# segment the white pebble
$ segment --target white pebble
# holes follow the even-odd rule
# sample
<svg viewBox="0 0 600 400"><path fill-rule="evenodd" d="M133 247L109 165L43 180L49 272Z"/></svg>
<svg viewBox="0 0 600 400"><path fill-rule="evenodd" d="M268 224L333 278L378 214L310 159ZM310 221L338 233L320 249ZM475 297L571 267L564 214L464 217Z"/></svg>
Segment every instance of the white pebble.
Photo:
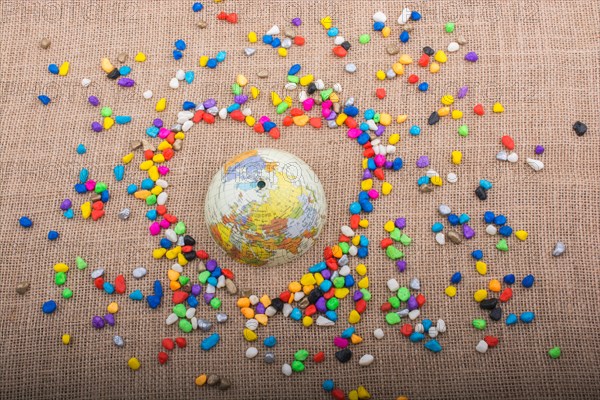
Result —
<svg viewBox="0 0 600 400"><path fill-rule="evenodd" d="M145 99L149 99L152 98L153 94L154 93L150 90L146 90L143 94L143 96Z"/></svg>
<svg viewBox="0 0 600 400"><path fill-rule="evenodd" d="M185 78L185 73L182 69L178 69L180 70L177 70L175 76L179 81L183 81Z"/></svg>
<svg viewBox="0 0 600 400"><path fill-rule="evenodd" d="M87 78L83 78L81 82L81 83L83 87L87 87L91 84L91 80Z"/></svg>
<svg viewBox="0 0 600 400"><path fill-rule="evenodd" d="M165 232L165 236L168 240L172 242L176 242L178 238L178 236L176 232L172 229L167 229Z"/></svg>
<svg viewBox="0 0 600 400"><path fill-rule="evenodd" d="M340 83L334 83L333 87L332 85L333 90L337 93L341 93L342 91L342 87Z"/></svg>
<svg viewBox="0 0 600 400"><path fill-rule="evenodd" d="M193 318L195 316L196 310L195 308L191 307L186 312L185 316L189 319Z"/></svg>
<svg viewBox="0 0 600 400"><path fill-rule="evenodd" d="M246 321L245 326L246 328L253 331L257 329L258 327L258 321L255 319L253 318Z"/></svg>
<svg viewBox="0 0 600 400"><path fill-rule="evenodd" d="M298 302L299 301L303 299L306 296L304 292L303 291L299 291L299 292L294 293L294 301Z"/></svg>
<svg viewBox="0 0 600 400"><path fill-rule="evenodd" d="M414 320L420 316L420 310L418 309L417 309L410 311L408 314L408 316L410 320Z"/></svg>
<svg viewBox="0 0 600 400"><path fill-rule="evenodd" d="M162 205L166 204L166 203L168 196L167 192L162 191L157 197L157 203L158 205Z"/></svg>
<svg viewBox="0 0 600 400"><path fill-rule="evenodd" d="M288 303L285 303L282 310L282 314L286 317L288 317L291 313L293 311L293 307Z"/></svg>
<svg viewBox="0 0 600 400"><path fill-rule="evenodd" d="M348 254L352 256L356 256L358 251L358 248L354 245L350 246L350 247L348 251Z"/></svg>
<svg viewBox="0 0 600 400"><path fill-rule="evenodd" d="M561 255L565 252L566 248L566 245L562 242L558 241L560 242L557 242L553 251L552 254L555 257L557 257Z"/></svg>
<svg viewBox="0 0 600 400"><path fill-rule="evenodd" d="M281 47L284 48L288 49L289 48L292 46L292 40L289 38L284 38L281 42Z"/></svg>
<svg viewBox="0 0 600 400"><path fill-rule="evenodd" d="M430 327L429 332L428 330L428 335L432 338L436 338L438 335L438 330L434 327Z"/></svg>
<svg viewBox="0 0 600 400"><path fill-rule="evenodd" d="M458 179L457 175L455 173L451 172L447 174L447 179L449 183L456 183Z"/></svg>
<svg viewBox="0 0 600 400"><path fill-rule="evenodd" d="M292 372L292 369L290 365L286 363L282 365L282 373L287 376L291 376Z"/></svg>
<svg viewBox="0 0 600 400"><path fill-rule="evenodd" d="M301 102L305 101L308 97L307 93L305 92L307 91L301 91L298 96L300 102Z"/></svg>
<svg viewBox="0 0 600 400"><path fill-rule="evenodd" d="M436 171L431 169L427 171L426 175L430 178L437 176L439 176L439 173Z"/></svg>
<svg viewBox="0 0 600 400"><path fill-rule="evenodd" d="M223 323L227 321L228 317L228 315L224 313L219 313L217 314L216 315L216 319L218 323Z"/></svg>
<svg viewBox="0 0 600 400"><path fill-rule="evenodd" d="M420 290L420 281L419 279L415 277L416 278L412 278L409 284L410 289L415 290Z"/></svg>
<svg viewBox="0 0 600 400"><path fill-rule="evenodd" d="M490 235L496 235L497 231L497 229L493 224L492 226L491 224L486 227L486 233L488 233Z"/></svg>
<svg viewBox="0 0 600 400"><path fill-rule="evenodd" d="M316 88L319 90L323 90L325 86L323 80L319 79L316 81L315 82Z"/></svg>
<svg viewBox="0 0 600 400"><path fill-rule="evenodd" d="M270 306L266 308L265 313L268 317L272 317L273 316L277 313L277 309L272 306Z"/></svg>
<svg viewBox="0 0 600 400"><path fill-rule="evenodd" d="M400 287L400 285L396 279L392 278L393 279L388 280L387 285L390 291L393 292L397 292Z"/></svg>
<svg viewBox="0 0 600 400"><path fill-rule="evenodd" d="M258 304L260 300L259 300L258 296L254 295L250 295L252 296L249 296L250 303L253 305L257 305Z"/></svg>
<svg viewBox="0 0 600 400"><path fill-rule="evenodd" d="M193 330L197 330L198 328L198 321L197 317L193 317L190 321L192 325Z"/></svg>
<svg viewBox="0 0 600 400"><path fill-rule="evenodd" d="M443 333L446 332L447 327L445 321L441 319L440 319L437 321L436 328L439 333Z"/></svg>
<svg viewBox="0 0 600 400"><path fill-rule="evenodd" d="M411 15L411 10L408 8L404 8L401 13L398 19L398 24L402 25L406 24L409 20Z"/></svg>
<svg viewBox="0 0 600 400"><path fill-rule="evenodd" d="M91 274L91 278L94 279L95 279L99 277L103 276L104 272L104 270L102 269L95 269Z"/></svg>
<svg viewBox="0 0 600 400"><path fill-rule="evenodd" d="M218 113L219 117L223 120L227 118L228 112L227 113L227 108L222 108Z"/></svg>
<svg viewBox="0 0 600 400"><path fill-rule="evenodd" d="M355 64L351 63L347 63L345 67L346 72L351 73L352 73L356 72L357 68Z"/></svg>
<svg viewBox="0 0 600 400"><path fill-rule="evenodd" d="M287 90L295 90L297 88L297 84L292 82L289 82L285 84L284 88Z"/></svg>
<svg viewBox="0 0 600 400"><path fill-rule="evenodd" d="M441 245L445 245L445 234L442 232L438 232L435 237L436 242Z"/></svg>
<svg viewBox="0 0 600 400"><path fill-rule="evenodd" d="M339 36L339 35L334 38L334 44L337 45L342 45L340 44L344 43L345 39L343 36Z"/></svg>
<svg viewBox="0 0 600 400"><path fill-rule="evenodd" d="M379 11L373 15L373 20L376 22L381 22L385 23L387 19L386 15L383 12Z"/></svg>
<svg viewBox="0 0 600 400"><path fill-rule="evenodd" d="M183 273L183 268L180 264L176 263L170 268L173 270L180 273Z"/></svg>
<svg viewBox="0 0 600 400"><path fill-rule="evenodd" d="M176 78L172 78L169 83L169 87L173 89L175 89L179 88L179 80Z"/></svg>
<svg viewBox="0 0 600 400"><path fill-rule="evenodd" d="M362 356L359 361L359 365L365 367L363 366L367 366L373 363L375 357L369 354L366 354Z"/></svg>
<svg viewBox="0 0 600 400"><path fill-rule="evenodd" d="M448 45L447 50L449 52L455 52L459 50L460 49L460 45L456 42L452 42Z"/></svg>
<svg viewBox="0 0 600 400"><path fill-rule="evenodd" d="M167 325L171 325L177 322L179 318L175 313L172 313L167 317L166 322Z"/></svg>
<svg viewBox="0 0 600 400"><path fill-rule="evenodd" d="M483 340L482 340L477 344L476 349L478 352L483 353L487 352L488 348L488 343Z"/></svg>
<svg viewBox="0 0 600 400"><path fill-rule="evenodd" d="M346 225L342 225L340 229L341 233L346 236L352 238L355 234L353 229Z"/></svg>
<svg viewBox="0 0 600 400"><path fill-rule="evenodd" d="M116 334L113 338L113 340L114 344L118 347L123 347L125 343L124 342L123 338L117 335Z"/></svg>
<svg viewBox="0 0 600 400"><path fill-rule="evenodd" d="M251 359L257 356L258 354L258 349L254 347L250 347L246 350L245 354L248 359Z"/></svg>
<svg viewBox="0 0 600 400"><path fill-rule="evenodd" d="M384 333L382 329L380 328L376 328L374 332L374 337L377 339L382 339L384 337Z"/></svg>
<svg viewBox="0 0 600 400"><path fill-rule="evenodd" d="M156 185L164 189L166 189L168 186L168 182L166 180L162 179L159 179L155 181Z"/></svg>
<svg viewBox="0 0 600 400"><path fill-rule="evenodd" d="M247 56L251 56L257 51L255 50L257 49L248 47L244 49L244 51L246 55Z"/></svg>
<svg viewBox="0 0 600 400"><path fill-rule="evenodd" d="M249 116L252 115L252 111L251 108L247 107L242 110L242 114L245 116Z"/></svg>
<svg viewBox="0 0 600 400"><path fill-rule="evenodd" d="M423 327L422 323L417 323L414 328L414 331L418 333L424 333L424 325Z"/></svg>
<svg viewBox="0 0 600 400"><path fill-rule="evenodd" d="M266 33L266 35L271 35L269 36L278 35L280 32L280 28L276 25L275 25L269 29Z"/></svg>
<svg viewBox="0 0 600 400"><path fill-rule="evenodd" d="M526 160L530 167L535 171L539 171L543 169L544 167L544 165L542 161L537 160L529 158L526 159Z"/></svg>
<svg viewBox="0 0 600 400"><path fill-rule="evenodd" d="M132 274L134 278L139 279L145 276L147 272L147 270L146 269L142 267L138 267L133 270Z"/></svg>
<svg viewBox="0 0 600 400"><path fill-rule="evenodd" d="M348 276L350 273L351 272L350 267L349 265L344 265L343 267L339 269L339 275L342 276Z"/></svg>
<svg viewBox="0 0 600 400"><path fill-rule="evenodd" d="M507 161L508 157L508 155L506 151L502 150L498 152L496 156L496 159L502 161Z"/></svg>
<svg viewBox="0 0 600 400"><path fill-rule="evenodd" d="M318 317L316 322L317 326L334 326L335 324L336 323L332 321L322 315Z"/></svg>
<svg viewBox="0 0 600 400"><path fill-rule="evenodd" d="M448 205L444 204L441 204L438 208L440 215L445 216L449 215L451 213L451 209Z"/></svg>
<svg viewBox="0 0 600 400"><path fill-rule="evenodd" d="M508 161L512 163L516 163L518 160L518 155L514 152L512 152L508 155L507 160Z"/></svg>

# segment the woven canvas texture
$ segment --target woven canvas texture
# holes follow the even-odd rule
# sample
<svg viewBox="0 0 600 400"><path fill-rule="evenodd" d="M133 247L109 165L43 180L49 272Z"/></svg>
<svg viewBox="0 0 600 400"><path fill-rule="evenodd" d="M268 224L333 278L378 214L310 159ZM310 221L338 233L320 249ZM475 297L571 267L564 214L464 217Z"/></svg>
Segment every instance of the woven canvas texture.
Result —
<svg viewBox="0 0 600 400"><path fill-rule="evenodd" d="M376 399L393 399L402 394L412 399L464 398L559 399L599 398L600 394L599 268L600 140L600 2L583 0L553 1L450 0L405 2L424 15L401 50L417 59L425 45L441 50L460 34L469 41L435 76L415 65L406 68L431 84L428 93L419 92L402 77L381 83L374 78L378 69L387 70L398 58L385 53L385 46L398 43L400 27L395 23L404 1L206 1L204 11L193 14L190 1L158 0L32 2L1 0L0 111L0 321L3 361L0 371L0 398L33 398L282 399L329 399L320 384L330 377L345 393L363 384ZM158 239L148 236L147 206L125 193L126 185L143 179L139 152L120 183L116 183L111 170L129 150L129 141L145 138L145 129L158 116L170 127L184 100L201 101L214 96L222 107L231 103L230 88L237 74L244 73L263 93L250 104L254 115L276 116L269 94L272 89L283 95L287 71L294 62L302 65L301 75L312 73L329 85L338 82L343 86L342 101L352 96L360 108L411 116L403 125L393 123L384 134L401 133L398 154L406 161L403 170L386 174L394 189L391 195L377 200L366 233L372 243L366 264L373 298L356 331L366 340L353 348L355 358L343 365L334 359L333 337L345 328L351 300L341 301L340 322L334 328L304 327L279 315L258 331L260 340L271 334L277 336L276 362L270 366L261 361L267 349L258 341L259 357L250 361L243 356L248 344L242 337L244 319L235 305L236 297L221 293L228 322L215 328L221 335L220 345L206 353L198 348L204 332L188 333L188 348L171 351L169 362L161 367L156 360L162 338L180 336L178 328L164 324L172 306L168 294L159 310L96 290L89 275L95 268L103 268L110 279L123 272L130 288L149 293L156 278L165 284L170 261L151 258ZM235 272L237 286L275 297L321 258L323 247L334 244L360 189L362 148L346 137L345 129L284 128L278 142L232 120L192 127L180 152L170 162L168 209L184 221L202 248ZM258 269L235 264L214 245L204 225L203 201L209 181L220 166L236 154L257 147L271 147L292 152L312 166L323 183L329 206L328 220L315 246L297 261L276 268ZM393 276L406 286L411 277L419 277L427 300L422 317L445 320L449 330L438 338L445 350L436 355L402 337L397 326L388 328L378 307L390 296L385 282ZM506 313L536 312L534 324L489 323L486 332L475 331L470 320L486 316L472 299L472 292L507 273L536 275L536 284L528 290L515 283L515 297L503 308ZM440 218L436 208L442 203L471 216L478 235L466 244L438 246L429 227ZM284 29L298 15L304 23L295 30L306 38L305 47L292 47L286 59L261 42L252 58L243 54L248 31L265 32L275 23ZM90 169L90 178L107 182L113 195L100 222L80 219L79 206L86 198L73 192L81 167ZM407 271L401 275L377 245L385 237L384 222L402 216L408 220L405 232L415 240L406 251ZM482 216L487 209L507 215L510 226L530 232L526 243L510 238L508 254L495 251L496 239L485 234ZM468 96L454 105L466 114L462 121L445 119L431 128L425 123L429 114L440 106L440 97L469 85ZM116 63L119 52L128 52L135 88L121 89L100 70L100 57L108 56ZM458 174L458 182L420 194L415 180L425 172L414 165L420 155L429 155L432 167L444 177L451 171ZM97 134L88 129L100 112L86 102L94 94L117 115L132 115L132 123ZM306 371L287 378L281 374L281 363L291 363L296 349L327 352L324 364L307 363ZM332 56L333 43L318 21L327 14L353 46L345 60ZM62 300L51 267L61 261L71 266L67 284L75 293L71 300ZM194 385L194 378L203 372L229 377L233 386L226 392ZM520 160L516 164L495 161L503 133L513 135ZM91 328L91 316L104 314L109 301L120 303L116 326L98 330ZM173 91L167 84L178 68L196 71L196 82ZM393 33L386 39L372 29L372 14L379 10L386 12ZM545 170L535 173L524 161L539 143L545 146ZM199 55L215 56L220 49L229 52L226 61L213 70L198 67ZM481 247L490 272L484 277L477 275L470 252ZM444 296L444 290L453 272L462 271L464 278L454 299ZM486 335L497 335L501 345L482 355L474 347ZM46 65L69 60L72 66L67 78L48 74ZM476 199L473 192L482 177L494 184L485 203ZM67 196L75 202L76 218L67 221L57 206ZM182 37L188 44L183 60L172 60L173 42ZM58 301L58 312L43 316L40 305L50 297ZM239 13L236 26L214 18L219 11ZM578 138L570 128L577 119L588 123L588 134ZM568 251L560 258L550 256L557 240L565 242ZM139 265L150 271L144 279L134 282L130 272ZM16 222L22 214L34 219L34 227L25 231ZM22 297L15 292L17 282L31 281L31 291ZM368 369L358 366L358 359L369 352L376 360ZM564 350L560 360L549 359L546 351L557 344ZM75 256L86 258L90 266L83 273L74 267ZM168 98L167 110L160 115L153 108L159 97ZM134 373L126 365L132 355L141 359L141 369ZM451 150L463 151L463 165L450 164ZM198 315L214 321L215 311L200 304ZM461 59L467 51L477 51L480 58L474 65ZM129 221L118 220L117 213L125 206L133 210ZM497 100L507 108L503 115L492 114L490 109ZM456 130L463 122L471 128L468 138L459 137ZM487 114L479 118L471 110L476 103L484 104ZM125 348L117 348L111 341L116 333L126 340ZM407 134L412 124L424 127L419 138ZM38 44L42 36L51 38L51 48L43 51ZM386 87L387 97L380 101L373 95L377 87ZM139 50L149 58L143 65L131 60ZM45 237L51 228L60 232L60 238L52 243ZM446 21L457 22L454 35L443 32ZM373 339L373 331L381 326L387 335L380 341ZM45 108L36 98L42 92L53 99ZM358 35L371 33L371 44L359 45ZM348 61L359 68L353 76L343 71ZM74 149L83 142L89 151L80 157ZM70 346L60 344L64 332L72 335ZM153 89L154 99L144 101L142 92ZM93 80L86 90L79 82L86 76ZM195 26L201 18L209 23L205 30ZM270 73L266 79L256 77L261 69Z"/></svg>

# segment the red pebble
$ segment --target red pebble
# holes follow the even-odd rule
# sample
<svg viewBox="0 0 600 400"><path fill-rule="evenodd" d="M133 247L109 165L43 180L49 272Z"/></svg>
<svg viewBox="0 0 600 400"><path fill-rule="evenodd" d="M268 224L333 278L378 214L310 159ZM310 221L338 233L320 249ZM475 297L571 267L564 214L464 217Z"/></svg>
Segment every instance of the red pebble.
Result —
<svg viewBox="0 0 600 400"><path fill-rule="evenodd" d="M295 107L290 110L290 114L292 117L297 116L303 115L304 113L304 111L300 109Z"/></svg>
<svg viewBox="0 0 600 400"><path fill-rule="evenodd" d="M419 77L417 75L413 74L411 74L408 78L408 83L413 84L417 83L419 81Z"/></svg>
<svg viewBox="0 0 600 400"><path fill-rule="evenodd" d="M348 243L350 242L350 238L344 235L340 235L338 239L339 242L343 242Z"/></svg>
<svg viewBox="0 0 600 400"><path fill-rule="evenodd" d="M154 152L151 150L148 150L144 151L144 158L147 160L151 160L154 156Z"/></svg>
<svg viewBox="0 0 600 400"><path fill-rule="evenodd" d="M187 342L185 338L181 337L179 337L175 339L175 341L176 345L180 348L184 348L187 346Z"/></svg>
<svg viewBox="0 0 600 400"><path fill-rule="evenodd" d="M349 117L345 120L345 124L348 128L352 129L357 127L358 125L358 124L354 118L350 117Z"/></svg>
<svg viewBox="0 0 600 400"><path fill-rule="evenodd" d="M203 110L199 110L197 111L196 111L192 119L193 122L197 124L198 123L203 119L204 112Z"/></svg>
<svg viewBox="0 0 600 400"><path fill-rule="evenodd" d="M176 291L173 293L172 300L174 304L178 304L182 303L187 299L189 295L187 292L181 291Z"/></svg>
<svg viewBox="0 0 600 400"><path fill-rule="evenodd" d="M371 158L375 156L375 152L373 148L369 148L364 150L363 155L364 158Z"/></svg>
<svg viewBox="0 0 600 400"><path fill-rule="evenodd" d="M403 324L400 329L401 334L406 337L410 336L413 331L413 327L411 324L407 323L405 324Z"/></svg>
<svg viewBox="0 0 600 400"><path fill-rule="evenodd" d="M322 122L321 118L314 117L309 119L309 123L313 128L317 128L317 129L321 128L322 124Z"/></svg>
<svg viewBox="0 0 600 400"><path fill-rule="evenodd" d="M361 314L366 310L367 306L367 304L365 300L363 299L359 299L355 304L355 310L360 314Z"/></svg>
<svg viewBox="0 0 600 400"><path fill-rule="evenodd" d="M333 257L333 253L331 247L329 247L329 246L325 248L323 252L323 257L324 259L328 259L332 257Z"/></svg>
<svg viewBox="0 0 600 400"><path fill-rule="evenodd" d="M227 21L227 22L235 24L238 22L238 15L236 13L232 13L228 15L226 19Z"/></svg>
<svg viewBox="0 0 600 400"><path fill-rule="evenodd" d="M510 288L505 288L501 293L499 297L499 299L501 302L505 302L509 301L512 297L513 293L512 288L508 287Z"/></svg>
<svg viewBox="0 0 600 400"><path fill-rule="evenodd" d="M96 221L102 217L103 215L104 217L105 211L103 210L99 210L93 209L91 213L92 220Z"/></svg>
<svg viewBox="0 0 600 400"><path fill-rule="evenodd" d="M329 269L334 271L338 269L337 259L336 261L336 259L332 257L332 258L326 260L326 264Z"/></svg>
<svg viewBox="0 0 600 400"><path fill-rule="evenodd" d="M280 132L279 128L275 127L268 132L270 136L274 139L278 139L280 136Z"/></svg>
<svg viewBox="0 0 600 400"><path fill-rule="evenodd" d="M382 310L380 311L386 312L391 310L392 308L392 307L391 303L387 302L383 303L380 308Z"/></svg>
<svg viewBox="0 0 600 400"><path fill-rule="evenodd" d="M309 316L314 315L317 311L316 306L313 304L312 304L305 308L304 313L305 316Z"/></svg>
<svg viewBox="0 0 600 400"><path fill-rule="evenodd" d="M213 124L215 122L215 118L212 114L208 113L204 113L203 116L203 121L209 124Z"/></svg>
<svg viewBox="0 0 600 400"><path fill-rule="evenodd" d="M156 208L157 214L161 216L163 216L167 211L166 206L162 205L158 205Z"/></svg>
<svg viewBox="0 0 600 400"><path fill-rule="evenodd" d="M254 131L258 133L264 133L264 128L262 124L258 123L256 123L253 128L254 128Z"/></svg>
<svg viewBox="0 0 600 400"><path fill-rule="evenodd" d="M288 127L292 125L293 123L293 118L291 116L287 116L283 118L282 124L287 127Z"/></svg>
<svg viewBox="0 0 600 400"><path fill-rule="evenodd" d="M389 246L393 244L393 243L392 239L388 237L389 238L385 238L382 240L381 241L380 245L382 249L386 249Z"/></svg>
<svg viewBox="0 0 600 400"><path fill-rule="evenodd" d="M94 283L95 287L101 290L103 290L103 287L104 281L103 277L99 277L95 279L94 278Z"/></svg>
<svg viewBox="0 0 600 400"><path fill-rule="evenodd" d="M104 203L102 201L98 200L92 204L92 209L95 210L102 210L104 206Z"/></svg>
<svg viewBox="0 0 600 400"><path fill-rule="evenodd" d="M419 308L423 306L424 305L426 301L426 297L422 294L419 294L416 296L416 300L419 306Z"/></svg>
<svg viewBox="0 0 600 400"><path fill-rule="evenodd" d="M360 216L357 214L353 214L350 219L350 227L354 230L358 229L360 220Z"/></svg>
<svg viewBox="0 0 600 400"><path fill-rule="evenodd" d="M331 299L335 294L335 288L333 287L322 295L327 300Z"/></svg>
<svg viewBox="0 0 600 400"><path fill-rule="evenodd" d="M238 109L231 112L229 115L232 119L240 122L245 120L245 117L243 113Z"/></svg>
<svg viewBox="0 0 600 400"><path fill-rule="evenodd" d="M341 58L345 57L347 55L347 51L341 46L335 46L333 49L333 53L337 56Z"/></svg>
<svg viewBox="0 0 600 400"><path fill-rule="evenodd" d="M501 137L501 140L502 144L509 150L513 150L515 146L514 141L511 136L505 135Z"/></svg>
<svg viewBox="0 0 600 400"><path fill-rule="evenodd" d="M167 353L163 352L159 352L158 355L158 360L160 364L165 364L167 361L169 357Z"/></svg>
<svg viewBox="0 0 600 400"><path fill-rule="evenodd" d="M386 92L384 88L377 88L376 91L376 97L380 99L384 99L386 95Z"/></svg>
<svg viewBox="0 0 600 400"><path fill-rule="evenodd" d="M418 64L422 67L427 67L429 63L430 59L430 58L427 54L423 54L419 60Z"/></svg>
<svg viewBox="0 0 600 400"><path fill-rule="evenodd" d="M175 346L175 342L171 339L170 338L166 338L162 340L162 346L167 350L173 350Z"/></svg>
<svg viewBox="0 0 600 400"><path fill-rule="evenodd" d="M284 291L279 295L280 301L281 299L284 303L288 303L291 296L291 293L288 291Z"/></svg>
<svg viewBox="0 0 600 400"><path fill-rule="evenodd" d="M232 271L228 269L224 268L222 270L221 268L221 273L227 278L231 280L235 279L234 278L234 275Z"/></svg>
<svg viewBox="0 0 600 400"><path fill-rule="evenodd" d="M293 40L294 44L298 46L303 46L305 43L305 38L301 36L295 36Z"/></svg>
<svg viewBox="0 0 600 400"><path fill-rule="evenodd" d="M488 345L490 347L496 347L498 344L499 343L499 339L497 337L491 336L486 336L485 338L484 336L484 340Z"/></svg>
<svg viewBox="0 0 600 400"><path fill-rule="evenodd" d="M185 246L181 247L181 252L186 253L191 252L189 251L193 251L193 247L190 245Z"/></svg>
<svg viewBox="0 0 600 400"><path fill-rule="evenodd" d="M175 154L173 149L172 148L168 148L164 150L163 150L162 154L167 161L171 159L174 155Z"/></svg>
<svg viewBox="0 0 600 400"><path fill-rule="evenodd" d="M115 278L115 282L114 284L116 293L121 294L125 293L126 289L126 284L124 276L121 274Z"/></svg>
<svg viewBox="0 0 600 400"><path fill-rule="evenodd" d="M317 363L323 362L325 358L325 355L323 351L319 352L313 356L313 361Z"/></svg>
<svg viewBox="0 0 600 400"><path fill-rule="evenodd" d="M338 388L334 388L331 392L332 396L335 400L343 400L346 398L345 394L342 390Z"/></svg>
<svg viewBox="0 0 600 400"><path fill-rule="evenodd" d="M169 214L164 214L163 217L166 220L170 223L173 224L177 222L178 220L176 216Z"/></svg>
<svg viewBox="0 0 600 400"><path fill-rule="evenodd" d="M168 143L173 144L175 140L175 133L173 132L171 132L165 139Z"/></svg>
<svg viewBox="0 0 600 400"><path fill-rule="evenodd" d="M208 259L209 256L207 252L203 250L199 250L196 252L196 256L200 259L204 259L202 260Z"/></svg>
<svg viewBox="0 0 600 400"><path fill-rule="evenodd" d="M382 168L377 168L373 171L373 175L380 180L384 180L385 178L385 174Z"/></svg>
<svg viewBox="0 0 600 400"><path fill-rule="evenodd" d="M475 113L476 114L481 116L485 114L485 112L482 104L477 104L473 109Z"/></svg>
<svg viewBox="0 0 600 400"><path fill-rule="evenodd" d="M222 11L223 12L220 12L217 16L216 15L217 19L222 20L226 20L228 16L228 14Z"/></svg>

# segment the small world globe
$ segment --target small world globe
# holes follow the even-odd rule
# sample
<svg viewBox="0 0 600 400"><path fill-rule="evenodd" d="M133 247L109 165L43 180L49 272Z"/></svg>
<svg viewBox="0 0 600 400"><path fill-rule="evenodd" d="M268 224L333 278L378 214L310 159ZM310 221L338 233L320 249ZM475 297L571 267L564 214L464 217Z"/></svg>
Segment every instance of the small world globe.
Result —
<svg viewBox="0 0 600 400"><path fill-rule="evenodd" d="M289 262L307 251L314 243L326 221L327 205L324 190L315 172L301 159L287 152L274 149L265 148L251 150L238 155L229 161L216 173L209 186L205 202L205 220L212 237L219 246L236 261L254 266L274 266Z"/></svg>

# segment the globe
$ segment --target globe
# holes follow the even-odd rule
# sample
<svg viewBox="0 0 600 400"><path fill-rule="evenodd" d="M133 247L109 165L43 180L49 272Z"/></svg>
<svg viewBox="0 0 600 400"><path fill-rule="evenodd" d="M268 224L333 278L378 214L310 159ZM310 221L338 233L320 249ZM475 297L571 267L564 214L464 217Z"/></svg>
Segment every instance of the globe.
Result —
<svg viewBox="0 0 600 400"><path fill-rule="evenodd" d="M234 259L242 263L254 266L274 266L288 262L306 252L314 243L326 221L327 205L324 190L315 172L301 159L284 151L267 148L249 150L236 156L225 164L214 176L207 191L205 205L205 220L212 237L219 246Z"/></svg>

